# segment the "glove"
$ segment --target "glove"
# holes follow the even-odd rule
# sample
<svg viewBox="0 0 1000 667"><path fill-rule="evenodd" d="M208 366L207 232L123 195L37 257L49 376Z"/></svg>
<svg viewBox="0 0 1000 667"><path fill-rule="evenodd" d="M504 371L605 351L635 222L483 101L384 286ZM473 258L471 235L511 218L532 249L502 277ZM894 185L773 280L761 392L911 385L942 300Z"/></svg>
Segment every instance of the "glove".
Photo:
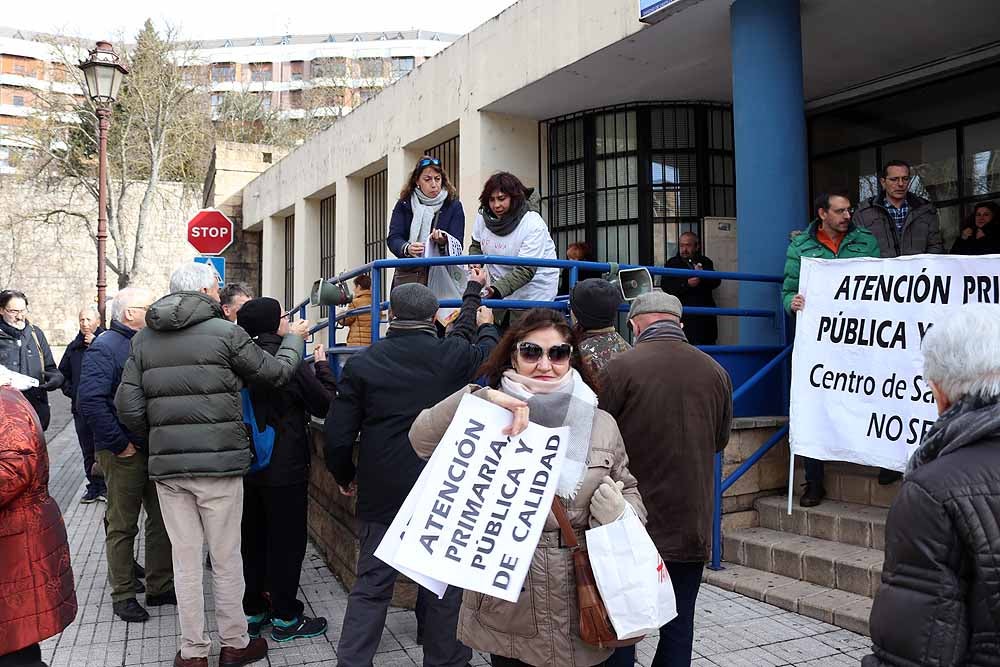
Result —
<svg viewBox="0 0 1000 667"><path fill-rule="evenodd" d="M622 516L625 510L625 501L622 491L624 483L620 481L616 482L609 477L605 476L601 484L594 493L590 503L590 511L593 519L602 525L614 522Z"/></svg>

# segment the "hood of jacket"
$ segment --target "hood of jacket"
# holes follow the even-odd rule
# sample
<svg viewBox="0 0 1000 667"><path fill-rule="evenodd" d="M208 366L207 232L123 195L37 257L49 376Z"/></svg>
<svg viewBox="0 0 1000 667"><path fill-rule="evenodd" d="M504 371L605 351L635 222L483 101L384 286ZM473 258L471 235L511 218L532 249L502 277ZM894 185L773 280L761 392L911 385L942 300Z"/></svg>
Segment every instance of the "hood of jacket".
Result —
<svg viewBox="0 0 1000 667"><path fill-rule="evenodd" d="M163 297L151 305L146 315L146 323L149 328L158 331L172 331L181 330L214 318L225 318L220 303L200 292L176 292Z"/></svg>
<svg viewBox="0 0 1000 667"><path fill-rule="evenodd" d="M908 474L921 466L958 450L986 439L1000 439L1000 402L967 396L958 401L943 413L924 438L921 444L911 457L907 467Z"/></svg>
<svg viewBox="0 0 1000 667"><path fill-rule="evenodd" d="M791 243L795 246L800 248L807 244L816 243L820 243L818 239L818 232L821 222L817 217L809 225L805 232L798 234L793 238ZM852 220L849 225L844 237L841 242L842 245L852 240L856 237L871 233L856 225Z"/></svg>

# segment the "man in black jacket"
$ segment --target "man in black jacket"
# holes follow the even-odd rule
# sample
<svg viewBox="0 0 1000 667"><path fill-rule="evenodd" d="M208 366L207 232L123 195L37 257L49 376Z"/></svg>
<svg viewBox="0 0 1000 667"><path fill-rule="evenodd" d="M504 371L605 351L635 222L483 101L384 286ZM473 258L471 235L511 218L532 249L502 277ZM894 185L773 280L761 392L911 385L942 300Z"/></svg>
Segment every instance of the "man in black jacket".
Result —
<svg viewBox="0 0 1000 667"><path fill-rule="evenodd" d="M8 289L0 292L0 365L9 370L38 380L38 386L22 390L23 394L33 406L39 418L43 431L49 427L51 413L47 393L57 389L63 384L63 378L53 359L50 347L43 331L28 321L28 300L23 292Z"/></svg>
<svg viewBox="0 0 1000 667"><path fill-rule="evenodd" d="M261 470L247 474L244 485L244 507L242 523L242 554L246 589L243 601L250 637L259 637L264 625L272 625L272 639L279 642L317 636L326 632L327 622L323 617L311 618L305 615L303 603L297 599L301 569L307 542L308 482L311 450L307 423L308 415L322 417L327 414L337 383L327 364L322 346L317 346L315 362L303 361L285 387L276 390L267 383L254 382L247 388L259 430L269 427L274 430L274 445L268 465ZM277 300L264 297L245 301L238 312L237 322L258 346L271 355L276 354L288 329L288 320L282 317L282 308Z"/></svg>
<svg viewBox="0 0 1000 667"><path fill-rule="evenodd" d="M664 276L661 280L661 289L679 298L685 311L690 307L716 307L713 291L721 285L721 280L693 277L689 278ZM679 253L667 261L665 268L714 271L714 262L701 253L700 238L692 232L686 232L679 238ZM685 336L692 345L715 345L718 337L717 321L715 315L704 315L684 314L682 321Z"/></svg>
<svg viewBox="0 0 1000 667"><path fill-rule="evenodd" d="M84 470L88 482L86 491L80 501L83 505L99 501L107 502L104 476L93 476L92 471L95 459L94 435L87 422L78 411L77 398L81 370L84 354L96 337L105 331L100 325L100 317L95 305L89 304L80 310L78 317L79 325L79 332L66 348L58 367L64 378L64 382L61 388L62 393L71 399L71 411L83 458Z"/></svg>
<svg viewBox="0 0 1000 667"><path fill-rule="evenodd" d="M957 308L933 325L923 340L924 375L931 388L940 415L908 462L905 477L887 518L885 542L886 550L881 586L875 598L869 622L875 653L863 659L863 667L890 665L997 665L1000 652L1000 441L1000 360L997 343L1000 338L1000 306L976 304Z"/></svg>
<svg viewBox="0 0 1000 667"><path fill-rule="evenodd" d="M424 466L407 439L410 427L421 411L438 403L472 380L500 337L488 309L480 309L480 294L486 274L482 269L473 269L459 316L448 336L439 340L433 321L439 302L428 288L415 282L394 288L389 299L393 316L387 337L346 361L338 387L338 394L326 420L326 462L344 495L358 495L357 512L361 542L356 581L349 598L337 655L342 667L366 667L372 664L381 636L397 572L373 555ZM442 601L422 588L417 592L424 610L424 665L440 667L462 667L470 661L472 652L455 638L462 591L449 587ZM353 461L353 447L361 434L357 467Z"/></svg>

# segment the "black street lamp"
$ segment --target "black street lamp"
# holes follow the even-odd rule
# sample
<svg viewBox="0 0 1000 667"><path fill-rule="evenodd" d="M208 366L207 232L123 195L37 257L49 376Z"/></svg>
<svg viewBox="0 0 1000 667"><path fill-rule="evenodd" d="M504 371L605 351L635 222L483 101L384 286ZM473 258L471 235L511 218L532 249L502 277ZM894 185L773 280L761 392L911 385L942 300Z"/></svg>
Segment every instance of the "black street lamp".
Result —
<svg viewBox="0 0 1000 667"><path fill-rule="evenodd" d="M95 105L98 122L99 146L99 205L97 238L98 270L97 282L98 298L98 307L102 326L106 326L106 270L107 210L107 136L112 105L117 97L120 86L128 70L108 41L98 41L95 48L89 52L88 60L79 63L79 67L84 73L89 95Z"/></svg>

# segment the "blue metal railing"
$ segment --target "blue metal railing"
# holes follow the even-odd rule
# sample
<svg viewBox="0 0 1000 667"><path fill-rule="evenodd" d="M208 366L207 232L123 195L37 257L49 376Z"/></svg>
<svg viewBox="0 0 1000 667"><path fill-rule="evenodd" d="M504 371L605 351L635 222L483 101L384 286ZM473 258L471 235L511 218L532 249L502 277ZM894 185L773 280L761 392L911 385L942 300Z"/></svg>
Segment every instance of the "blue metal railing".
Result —
<svg viewBox="0 0 1000 667"><path fill-rule="evenodd" d="M410 268L475 264L568 269L570 290L576 285L580 270L606 273L613 269L609 263L566 260L475 255L449 257L376 260L328 279L332 283L345 282L361 274L371 273L371 291L373 295L382 293L382 270L390 268ZM781 345L777 354L740 385L733 393L734 404L776 371L784 369L792 350L788 337L787 323L779 293L775 310L744 308L686 307L683 311L688 314L774 319ZM742 476L788 434L787 423L775 433L734 471L723 479L723 453L716 453L714 463L714 495L711 569L721 570L722 544L721 531L723 496ZM335 346L335 333L338 322L355 315L370 313L372 342L379 340L382 311L388 309L388 301L373 301L370 307L356 308L334 314L310 329L311 335L327 327L329 355L346 355L363 351L365 347ZM653 275L689 278L693 277L764 283L781 283L784 278L775 275L651 267L645 267ZM523 309L543 307L569 311L570 295L560 295L553 301L496 300L484 299L482 304L492 308ZM766 353L774 350L774 346L722 346L702 346L707 353L746 352ZM309 301L305 300L291 309L304 319ZM461 300L440 300L443 308L459 308ZM638 268L638 265L620 264L619 269ZM626 313L630 306L623 304L618 310Z"/></svg>

